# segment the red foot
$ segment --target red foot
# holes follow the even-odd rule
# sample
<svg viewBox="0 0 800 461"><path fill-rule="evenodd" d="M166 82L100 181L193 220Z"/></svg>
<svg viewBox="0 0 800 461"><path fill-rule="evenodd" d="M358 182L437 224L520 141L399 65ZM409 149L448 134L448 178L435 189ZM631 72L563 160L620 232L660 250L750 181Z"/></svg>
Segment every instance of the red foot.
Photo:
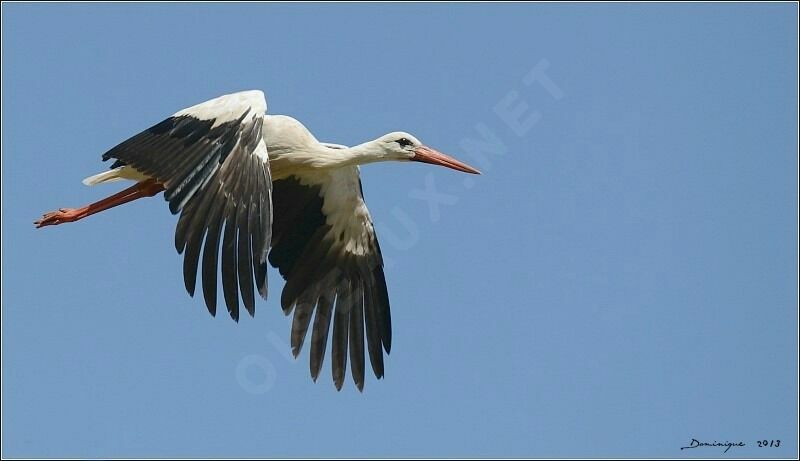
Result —
<svg viewBox="0 0 800 461"><path fill-rule="evenodd" d="M139 183L102 200L77 209L66 208L62 208L57 211L48 213L42 216L39 220L34 222L37 228L69 222L73 222L91 215L128 202L144 197L150 197L164 190L163 184L156 182L153 178Z"/></svg>
<svg viewBox="0 0 800 461"><path fill-rule="evenodd" d="M50 225L55 225L67 222L72 222L81 218L85 211L85 209L60 208L58 211L50 212L45 214L38 220L33 223L39 228Z"/></svg>

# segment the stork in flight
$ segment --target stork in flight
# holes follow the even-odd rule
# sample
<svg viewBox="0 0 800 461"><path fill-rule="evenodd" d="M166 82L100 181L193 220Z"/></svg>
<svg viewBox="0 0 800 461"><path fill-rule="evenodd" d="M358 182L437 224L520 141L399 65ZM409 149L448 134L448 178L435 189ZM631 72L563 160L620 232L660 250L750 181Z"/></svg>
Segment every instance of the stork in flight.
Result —
<svg viewBox="0 0 800 461"><path fill-rule="evenodd" d="M84 179L86 186L126 179L136 181L133 186L99 201L77 209L64 208L46 214L34 223L38 227L72 222L131 201L163 192L172 214L180 213L175 234L176 250L184 255L183 272L186 290L193 297L198 271L201 275L205 303L212 316L216 314L218 262L221 247L221 276L224 300L232 319L239 321L239 298L252 317L255 310L254 288L267 299L267 259L286 280L281 296L281 307L287 316L293 311L290 346L295 357L299 354L315 312L311 335L310 370L314 382L321 371L331 320L333 324L331 344L332 375L337 390L343 385L349 350L352 377L360 391L364 383L364 335L373 372L379 380L384 374L383 351L390 352L392 335L389 302L381 254L371 217L363 199L358 165L382 161L416 161L445 166L463 172L479 174L478 170L426 146L409 133L395 132L353 147L319 142L299 121L284 115L266 115L266 101L262 90L231 93L185 109L112 148L102 156L103 161L115 159L110 170Z"/></svg>

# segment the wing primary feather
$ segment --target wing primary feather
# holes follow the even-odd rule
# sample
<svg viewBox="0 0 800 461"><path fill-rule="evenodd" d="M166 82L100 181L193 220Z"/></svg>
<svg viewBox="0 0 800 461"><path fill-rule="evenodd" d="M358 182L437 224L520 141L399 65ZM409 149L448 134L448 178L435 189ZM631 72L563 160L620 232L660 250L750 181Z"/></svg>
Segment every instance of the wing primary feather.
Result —
<svg viewBox="0 0 800 461"><path fill-rule="evenodd" d="M216 198L219 188L207 192L201 197L200 197L182 212L181 220L186 217L185 238L186 244L186 253L184 256L184 264L183 268L185 285L188 293L193 296L195 291L198 266L201 246L203 242L207 229L206 219L212 206L217 202Z"/></svg>
<svg viewBox="0 0 800 461"><path fill-rule="evenodd" d="M182 212L179 218L176 226L175 239L175 247L178 253L182 254L187 245L189 238L189 233L190 225L194 216L194 210L198 205L198 200L187 205Z"/></svg>
<svg viewBox="0 0 800 461"><path fill-rule="evenodd" d="M219 241L221 230L221 220L220 213L222 206L220 200L213 204L212 210L208 217L208 228L203 251L202 268L202 272L203 292L206 305L210 313L215 317L216 311L217 279L217 261L219 254Z"/></svg>
<svg viewBox="0 0 800 461"><path fill-rule="evenodd" d="M388 355L391 351L392 333L390 306L389 298L383 268L379 266L374 270L378 273L374 278L376 285L376 289L375 294L377 307L375 311L377 315L381 333L381 339L385 350Z"/></svg>
<svg viewBox="0 0 800 461"><path fill-rule="evenodd" d="M349 333L349 344L352 376L359 391L363 391L364 381L364 367L365 363L364 350L364 343L363 290L359 283L360 282L356 282L351 303Z"/></svg>
<svg viewBox="0 0 800 461"><path fill-rule="evenodd" d="M321 295L318 300L312 331L310 359L310 369L312 378L315 382L323 365L328 334L329 330L335 291L329 291Z"/></svg>
<svg viewBox="0 0 800 461"><path fill-rule="evenodd" d="M271 183L269 176L269 172L262 162L260 166L258 175L260 199L258 207L259 235L264 236L253 249L256 250L253 261L255 278L259 293L263 299L267 299L268 291L266 271L267 259L267 254L269 250L271 238L271 197L270 193Z"/></svg>
<svg viewBox="0 0 800 461"><path fill-rule="evenodd" d="M260 253L260 248L261 242L257 240L257 235L262 235L263 231L262 221L260 217L261 211L260 205L255 204L250 208L249 219L249 227L252 231L253 229L251 243L252 256L251 260L252 264L252 273L255 279L256 288L261 296L262 292L262 284L265 282L260 279L261 270L259 261ZM256 178L257 187L260 187L261 181Z"/></svg>
<svg viewBox="0 0 800 461"><path fill-rule="evenodd" d="M352 292L349 283L346 281L338 288L333 322L332 351L332 373L334 382L337 390L341 390L344 380L347 361L347 350L348 334L349 310L351 306Z"/></svg>
<svg viewBox="0 0 800 461"><path fill-rule="evenodd" d="M193 297L195 292L196 284L196 277L199 260L200 251L205 233L205 227L197 233L192 235L188 241L184 258L183 265L184 281L186 289L189 295Z"/></svg>
<svg viewBox="0 0 800 461"><path fill-rule="evenodd" d="M236 322L239 318L239 312L238 273L239 265L237 261L237 242L238 212L239 208L244 208L244 204L238 202L243 195L249 192L246 185L249 175L240 173L249 166L248 160L254 157L240 147L231 156L227 168L230 168L230 172L226 171L226 179L234 183L233 190L228 198L225 212L226 224L222 247L222 270L223 292L228 310L231 316ZM236 177L232 177L235 171L240 172ZM248 134L252 137L252 128Z"/></svg>
<svg viewBox="0 0 800 461"><path fill-rule="evenodd" d="M297 357L301 351L307 333L314 307L314 302L306 296L297 301L294 313L291 331L291 345L293 356Z"/></svg>
<svg viewBox="0 0 800 461"><path fill-rule="evenodd" d="M230 201L227 206L225 225L222 244L222 271L223 293L228 311L234 321L239 321L238 286L237 268L238 270L236 240L237 235L236 216L236 208Z"/></svg>
<svg viewBox="0 0 800 461"><path fill-rule="evenodd" d="M237 211L237 226L239 231L238 252L238 258L237 263L239 275L239 284L243 302L248 313L253 317L255 310L255 303L253 289L253 275L251 271L252 262L251 257L249 219L250 205L246 202L239 204ZM252 175L245 175L244 195L252 197L251 180ZM250 161L251 165L253 161L251 157Z"/></svg>
<svg viewBox="0 0 800 461"><path fill-rule="evenodd" d="M380 379L384 374L384 368L381 338L381 332L377 312L381 307L377 305L376 296L376 289L374 281L368 281L364 287L364 318L366 326L367 346L371 365L376 378Z"/></svg>

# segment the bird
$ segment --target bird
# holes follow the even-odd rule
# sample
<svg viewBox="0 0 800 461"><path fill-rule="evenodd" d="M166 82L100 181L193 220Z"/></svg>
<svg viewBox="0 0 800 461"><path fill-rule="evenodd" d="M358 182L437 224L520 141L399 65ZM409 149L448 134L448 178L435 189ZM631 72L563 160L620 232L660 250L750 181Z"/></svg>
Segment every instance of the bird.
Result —
<svg viewBox="0 0 800 461"><path fill-rule="evenodd" d="M397 131L352 147L318 141L302 123L287 115L268 115L265 94L259 89L223 95L179 111L106 151L101 160L114 160L108 170L82 180L88 186L123 180L135 181L131 187L81 208L60 208L34 221L36 228L73 222L134 200L163 193L172 214L179 215L174 236L176 251L183 256L183 277L187 293L193 298L199 273L205 305L212 316L216 315L218 275L226 308L233 321L239 321L240 302L251 317L255 314L255 291L266 301L268 293L267 264L276 268L285 281L279 303L286 317L293 313L289 344L296 359L311 328L309 373L315 383L321 372L330 335L332 379L337 390L342 390L349 356L352 379L359 391L363 391L365 376L365 341L371 367L377 380L384 377L384 353L391 353L392 331L389 298L381 252L373 222L364 200L359 165L387 161L412 161L438 165L470 174L481 174L477 169L425 145L409 133Z"/></svg>

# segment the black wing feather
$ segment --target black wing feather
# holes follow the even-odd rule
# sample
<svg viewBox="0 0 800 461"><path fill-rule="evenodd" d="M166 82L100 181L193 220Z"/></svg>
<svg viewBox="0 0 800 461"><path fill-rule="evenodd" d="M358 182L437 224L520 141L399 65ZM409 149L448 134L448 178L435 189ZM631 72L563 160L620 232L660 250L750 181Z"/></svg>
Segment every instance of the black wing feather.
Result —
<svg viewBox="0 0 800 461"><path fill-rule="evenodd" d="M220 256L220 237L222 241L222 283L225 302L232 319L239 320L239 293L248 312L253 316L255 306L253 292L254 284L262 296L267 297L266 260L271 232L271 178L264 144L261 137L263 115L251 113L252 107L242 106L240 116L215 126L215 119L202 119L189 114L170 117L111 149L103 155L103 160L116 159L112 167L128 165L162 183L165 188L165 197L173 214L181 213L176 229L175 244L177 251L184 254L183 272L187 293L194 295L198 270L202 271L204 300L212 316L216 312L218 260ZM202 264L199 268L201 248L203 249Z"/></svg>
<svg viewBox="0 0 800 461"><path fill-rule="evenodd" d="M334 383L339 390L344 382L348 352L350 356L352 376L359 390L364 387L365 337L371 365L376 377L381 378L384 374L383 351L390 352L391 328L389 303L383 269L383 261L371 221L367 216L364 225L368 229L366 241L360 243L368 249L364 254L356 254L345 249L348 239L355 238L334 227L323 213L325 201L321 185L312 181L305 183L294 175L273 182L274 223L269 263L277 268L286 281L281 297L281 306L287 315L294 310L294 315L291 339L293 354L297 355L301 349L314 312L311 343L310 369L312 378L316 380L323 363L329 327L332 321L332 370ZM354 207L364 199L360 196L355 198Z"/></svg>

